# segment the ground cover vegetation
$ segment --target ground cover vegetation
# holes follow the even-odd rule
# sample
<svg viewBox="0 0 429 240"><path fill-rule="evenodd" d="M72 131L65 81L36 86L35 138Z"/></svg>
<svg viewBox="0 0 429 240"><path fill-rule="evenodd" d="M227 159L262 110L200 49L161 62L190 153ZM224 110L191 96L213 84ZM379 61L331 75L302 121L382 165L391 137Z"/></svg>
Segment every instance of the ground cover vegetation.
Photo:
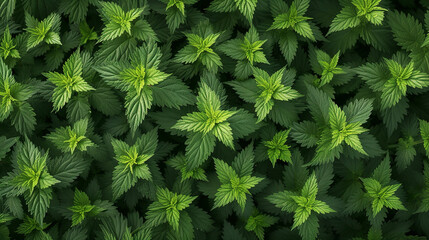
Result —
<svg viewBox="0 0 429 240"><path fill-rule="evenodd" d="M429 234L429 2L424 0L106 0L1 0L0 5L0 239L51 240L145 240L156 239L181 240L204 239L246 240L279 239L425 240Z"/></svg>

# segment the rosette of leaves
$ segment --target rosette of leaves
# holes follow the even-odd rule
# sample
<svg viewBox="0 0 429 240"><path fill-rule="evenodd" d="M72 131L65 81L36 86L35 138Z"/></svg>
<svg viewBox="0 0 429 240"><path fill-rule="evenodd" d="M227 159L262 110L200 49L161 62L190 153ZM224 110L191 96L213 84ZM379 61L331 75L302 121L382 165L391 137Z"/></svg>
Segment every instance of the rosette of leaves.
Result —
<svg viewBox="0 0 429 240"><path fill-rule="evenodd" d="M271 1L271 14L274 18L273 22L267 30L272 32L274 39L279 45L281 51L288 64L292 62L297 52L298 46L298 36L300 36L311 41L316 41L314 32L319 30L314 24L309 21L313 18L305 16L307 12L310 2L310 0L295 0L289 5L282 1Z"/></svg>
<svg viewBox="0 0 429 240"><path fill-rule="evenodd" d="M222 68L222 64L221 59L217 53L213 49L214 46L221 33L214 33L213 29L209 22L205 21L196 26L190 33L185 33L188 43L186 46L179 50L179 51L174 58L173 61L184 64L185 68L189 73L183 77L190 78L195 75L199 72L206 69L208 71L212 73L217 73L218 69Z"/></svg>
<svg viewBox="0 0 429 240"><path fill-rule="evenodd" d="M125 12L118 3L110 2L106 2L100 1L100 14L105 26L98 41L101 42L105 41L112 40L121 36L125 33L131 36L133 35L132 31L136 28L143 27L139 25L143 25L145 27L150 27L146 20L139 20L134 22L137 18L141 16L144 10L143 8L134 8L129 10Z"/></svg>
<svg viewBox="0 0 429 240"><path fill-rule="evenodd" d="M4 31L2 40L0 44L0 57L2 57L4 61L5 60L9 57L12 58L20 58L20 55L18 49L16 48L17 46L15 39L13 39L9 29L9 26L7 26Z"/></svg>
<svg viewBox="0 0 429 240"><path fill-rule="evenodd" d="M42 231L43 221L48 210L52 197L52 186L60 182L50 174L47 164L49 160L48 153L36 147L30 140L26 139L23 143L18 142L14 149L14 152L12 160L14 169L7 175L0 180L0 196L9 198L16 197L23 195L29 212L32 214L32 218L29 218L34 230L38 226ZM32 231L31 229L28 233Z"/></svg>
<svg viewBox="0 0 429 240"><path fill-rule="evenodd" d="M228 56L237 61L234 72L234 76L239 79L244 79L248 77L253 73L252 68L253 64L261 63L270 64L266 58L262 47L266 40L260 40L258 32L255 28L251 28L245 35L234 39L229 40L219 45L218 49Z"/></svg>
<svg viewBox="0 0 429 240"><path fill-rule="evenodd" d="M369 131L361 126L367 121L371 114L373 101L370 99L358 99L346 105L342 109L329 98L324 92L307 84L307 100L309 104L310 112L315 122L308 121L304 121L300 123L295 123L291 135L296 141L304 146L309 147L316 146L316 153L309 164L314 165L330 162L339 157L343 150L344 143L364 156L370 156L364 149L362 142L363 140L369 143L374 141L372 135L365 132ZM379 154L375 152L370 155Z"/></svg>
<svg viewBox="0 0 429 240"><path fill-rule="evenodd" d="M96 70L108 85L125 93L125 113L132 132L134 133L145 118L150 108L154 105L176 108L176 109L194 102L194 97L187 86L180 80L163 71L160 65L162 55L160 50L154 42L150 42L144 44L139 48L126 60L116 62L112 62L95 67Z"/></svg>
<svg viewBox="0 0 429 240"><path fill-rule="evenodd" d="M342 9L335 17L330 24L330 27L327 35L331 35L332 39L345 38L349 40L339 46L340 50L344 51L354 46L357 42L359 38L362 38L366 43L371 45L380 50L388 50L390 43L389 41L381 41L380 37L383 36L383 38L388 36L389 34L382 32L388 30L383 24L386 9L379 5L382 5L381 0L351 0L353 1L341 2Z"/></svg>
<svg viewBox="0 0 429 240"><path fill-rule="evenodd" d="M23 134L29 134L33 131L35 127L36 121L34 110L32 106L28 102L29 98L31 98L34 92L29 85L16 82L11 70L0 58L0 122L2 122L6 119L9 118L17 131Z"/></svg>
<svg viewBox="0 0 429 240"><path fill-rule="evenodd" d="M112 144L115 155L115 159L119 162L115 167L112 177L112 184L113 198L117 199L135 185L139 179L148 180L152 180L152 176L149 167L146 162L152 158L158 145L158 138L157 129L155 129L137 138L134 144L130 146L126 142L113 138L111 142Z"/></svg>
<svg viewBox="0 0 429 240"><path fill-rule="evenodd" d="M90 27L86 21L82 21L79 25L79 31L81 35L80 41L80 45L84 45L88 43L90 41L98 40L98 34L95 32L94 27Z"/></svg>
<svg viewBox="0 0 429 240"><path fill-rule="evenodd" d="M331 24L328 34L352 28L360 27L365 28L367 24L381 25L384 18L384 13L388 10L379 6L381 1L382 0L353 0L345 4L339 14L335 16Z"/></svg>
<svg viewBox="0 0 429 240"><path fill-rule="evenodd" d="M293 81L294 71L283 68L279 70L270 76L266 71L257 68L253 68L253 74L254 78L246 81L233 81L229 83L236 91L242 99L246 102L254 104L256 113L258 117L258 122L260 122L266 118L272 110L279 111L274 108L283 106L279 102L292 100L302 96L301 94L290 86Z"/></svg>
<svg viewBox="0 0 429 240"><path fill-rule="evenodd" d="M339 61L341 55L339 50L335 55L332 56L326 52L320 49L310 46L309 54L308 56L312 71L316 74L306 74L300 77L301 79L314 86L321 89L327 93L331 96L335 94L340 88L338 87L343 87L350 83L355 74L354 69L346 64L340 64Z"/></svg>
<svg viewBox="0 0 429 240"><path fill-rule="evenodd" d="M95 90L92 86L88 84L87 80L83 78L84 63L81 54L77 49L63 65L63 73L53 72L42 73L47 79L50 82L55 86L52 95L50 99L53 103L54 109L57 112L62 108L69 102L72 97L74 93L80 93Z"/></svg>
<svg viewBox="0 0 429 240"><path fill-rule="evenodd" d="M363 184L364 190L357 191L349 197L346 211L350 213L365 211L372 226L376 227L380 227L387 215L387 209L406 210L401 201L395 194L400 187L402 185L392 182L391 177L392 172L391 168L389 154L384 159L372 173L371 177L365 178L360 178Z"/></svg>
<svg viewBox="0 0 429 240"><path fill-rule="evenodd" d="M252 214L247 220L245 228L248 231L252 231L255 233L259 240L263 240L264 238L264 228L270 227L270 226L274 224L279 220L277 219L279 218L268 215L260 213L257 209L255 209Z"/></svg>
<svg viewBox="0 0 429 240"><path fill-rule="evenodd" d="M158 188L156 196L156 201L151 204L148 208L146 215L147 220L146 224L150 227L155 227L159 225L164 223L168 223L176 233L179 233L185 229L180 228L182 224L188 227L191 220L186 210L197 197L183 194L179 194L172 192L166 188ZM190 226L192 229L192 224Z"/></svg>
<svg viewBox="0 0 429 240"><path fill-rule="evenodd" d="M51 14L41 21L39 21L28 13L26 11L25 15L26 31L28 33L27 44L27 51L37 46L43 42L49 44L53 44L62 45L59 33L60 29L61 22L61 18L59 14L55 13Z"/></svg>
<svg viewBox="0 0 429 240"><path fill-rule="evenodd" d="M324 52L320 50L316 50L316 57L321 69L321 72L319 72L320 76L319 82L315 82L318 87L321 87L331 82L335 75L342 74L346 73L342 70L342 68L338 66L337 67L340 54L340 52L337 52L332 58L327 54Z"/></svg>
<svg viewBox="0 0 429 240"><path fill-rule="evenodd" d="M216 172L221 185L217 190L215 196L213 209L221 207L236 201L243 212L245 208L247 199L247 195L251 195L249 190L254 187L264 179L264 178L252 176L254 165L254 159L253 146L251 145L242 150L235 158L231 165L228 164L220 159L214 158Z"/></svg>
<svg viewBox="0 0 429 240"><path fill-rule="evenodd" d="M103 208L96 205L91 204L91 202L89 198L86 193L77 189L75 189L73 204L73 206L69 207L69 210L73 212L72 219L72 227L81 224L85 219L85 217L90 217L98 215L98 214L104 210Z"/></svg>
<svg viewBox="0 0 429 240"><path fill-rule="evenodd" d="M292 163L291 158L290 146L286 145L286 143L290 130L289 128L289 130L281 131L277 133L273 136L272 140L262 142L267 149L267 154L269 159L274 167L277 160L280 160L284 162Z"/></svg>
<svg viewBox="0 0 429 240"><path fill-rule="evenodd" d="M300 192L286 191L275 193L267 197L267 200L283 211L286 211L290 213L294 213L294 222L292 226L292 230L298 228L300 235L305 239L314 239L317 235L319 225L317 215L320 214L326 214L336 212L325 202L317 199L318 189L318 182L315 174L313 173L306 181Z"/></svg>
<svg viewBox="0 0 429 240"><path fill-rule="evenodd" d="M380 99L380 108L383 110L395 107L401 100L401 99L406 97L407 93L413 92L413 89L420 89L429 86L429 75L426 73L418 70L414 68L414 62L409 60L404 56L400 54L394 55L393 59L384 59L384 63L368 63L358 68L357 72L362 79L366 82L373 91L379 93Z"/></svg>
<svg viewBox="0 0 429 240"><path fill-rule="evenodd" d="M234 149L234 138L242 137L248 134L256 128L252 115L243 110L230 109L225 111L225 99L216 92L214 87L209 86L210 81L217 81L214 76L210 75L203 78L199 89L199 93L197 97L197 107L198 111L193 112L181 117L171 128L188 132L185 144L187 145L185 155L187 159L187 167L189 171L200 166L211 154L214 150L216 143L216 139L223 143L227 147ZM245 120L248 126L245 127L236 125ZM221 88L221 85L216 85ZM221 84L218 82L216 84Z"/></svg>
<svg viewBox="0 0 429 240"><path fill-rule="evenodd" d="M73 124L73 127L69 126L57 128L54 132L52 132L45 137L53 143L59 150L65 153L71 152L69 153L73 154L76 149L82 152L87 151L87 148L95 145L88 137L88 119L81 119Z"/></svg>

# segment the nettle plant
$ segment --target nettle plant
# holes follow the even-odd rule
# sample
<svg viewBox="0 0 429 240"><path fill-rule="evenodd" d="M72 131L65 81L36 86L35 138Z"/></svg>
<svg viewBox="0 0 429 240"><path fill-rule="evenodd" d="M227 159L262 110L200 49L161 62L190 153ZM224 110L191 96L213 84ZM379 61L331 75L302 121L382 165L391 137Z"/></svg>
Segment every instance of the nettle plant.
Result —
<svg viewBox="0 0 429 240"><path fill-rule="evenodd" d="M61 22L61 18L59 14L55 13L51 14L41 21L39 21L28 13L25 13L25 22L27 27L26 30L29 35L27 41L27 50L29 50L41 44L42 43L62 45L59 33L60 29Z"/></svg>
<svg viewBox="0 0 429 240"><path fill-rule="evenodd" d="M262 142L267 149L266 150L269 159L274 167L277 160L282 160L280 161L291 163L291 154L290 147L286 143L290 130L290 129L285 131L281 131L277 133L273 136L272 140Z"/></svg>
<svg viewBox="0 0 429 240"><path fill-rule="evenodd" d="M357 71L359 75L369 86L374 92L381 93L380 98L380 108L383 109L391 108L397 105L402 98L406 97L408 90L414 88L420 89L429 86L429 75L414 68L414 62L407 59L407 57L399 53L392 59L384 59L384 63L369 63L363 66L359 67Z"/></svg>
<svg viewBox="0 0 429 240"><path fill-rule="evenodd" d="M368 155L364 148L361 139L371 142L372 136L366 132L369 130L362 126L368 119L371 114L373 100L369 99L359 99L352 102L341 109L337 104L332 101L326 93L307 84L307 91L311 93L307 99L310 104L310 112L313 118L314 122L308 120L294 124L292 133L291 134L294 139L305 147L316 147L315 154L313 158L309 164L316 165L333 161L339 157L345 145L364 155Z"/></svg>
<svg viewBox="0 0 429 240"><path fill-rule="evenodd" d="M2 197L5 196L9 198L14 199L12 204L20 204L18 196L23 195L26 203L32 216L31 221L34 221L33 225L38 224L35 226L43 226L45 217L52 199L52 186L61 182L50 174L47 164L49 160L48 152L43 151L35 146L30 140L26 139L24 143L18 143L14 155L14 170L6 176L2 178L1 186L2 190L0 193Z"/></svg>
<svg viewBox="0 0 429 240"><path fill-rule="evenodd" d="M98 41L106 41L114 39L119 37L126 33L129 35L132 35L131 29L141 27L140 25L144 25L148 23L141 21L136 21L134 24L133 21L135 20L141 15L144 9L140 8L132 9L126 12L118 4L111 2L100 2L100 11L102 18L105 23L102 33Z"/></svg>
<svg viewBox="0 0 429 240"><path fill-rule="evenodd" d="M237 61L236 66L234 70L234 76L240 79L245 79L252 74L252 67L254 64L261 63L269 64L268 60L267 60L262 47L266 40L259 40L259 34L255 28L252 28L243 36L235 39L229 40L219 46L218 49L228 56Z"/></svg>
<svg viewBox="0 0 429 240"><path fill-rule="evenodd" d="M65 153L69 152L73 154L75 150L86 151L88 147L96 145L87 137L88 123L88 119L81 119L73 124L73 127L70 126L57 128L52 132L45 137L50 140L59 150Z"/></svg>
<svg viewBox="0 0 429 240"><path fill-rule="evenodd" d="M168 29L169 27L171 33L173 33L179 28L181 24L185 23L187 15L187 11L189 11L190 6L198 2L197 0L161 0L166 4L165 9L165 20L167 21Z"/></svg>
<svg viewBox="0 0 429 240"><path fill-rule="evenodd" d="M158 240L231 239L237 240L324 239L382 240L428 239L429 232L429 1L347 0L71 0L2 0L0 6L0 239L47 240L61 239Z"/></svg>
<svg viewBox="0 0 429 240"><path fill-rule="evenodd" d="M333 20L329 30L328 34L334 32L345 30L350 28L363 27L367 24L381 25L384 18L385 13L386 9L379 6L381 1L382 0L352 0L349 4L344 6L338 15Z"/></svg>
<svg viewBox="0 0 429 240"><path fill-rule="evenodd" d="M214 150L216 143L216 139L228 147L234 149L234 138L242 137L248 134L251 128L256 128L255 123L245 126L238 126L244 123L246 118L251 121L253 117L247 111L234 109L226 110L222 109L226 98L221 97L207 84L210 83L215 87L220 88L219 91L223 93L221 84L211 75L207 75L202 81L197 98L197 107L198 111L193 112L181 117L171 128L189 132L187 133L186 148L187 168L191 170L196 168L203 164Z"/></svg>
<svg viewBox="0 0 429 240"><path fill-rule="evenodd" d="M20 58L20 56L19 52L16 48L16 41L17 40L13 39L8 26L7 26L5 30L4 31L2 40L0 46L0 55L5 61L8 57L11 58Z"/></svg>
<svg viewBox="0 0 429 240"><path fill-rule="evenodd" d="M132 132L136 131L139 126L143 121L152 105L164 106L178 108L190 104L194 102L194 98L189 89L182 81L159 69L162 55L156 44L152 42L144 45L139 48L126 60L115 62L111 62L95 68L99 72L103 80L109 85L125 93L125 112Z"/></svg>
<svg viewBox="0 0 429 240"><path fill-rule="evenodd" d="M238 154L234 160L231 166L219 159L214 158L217 176L221 184L215 195L214 204L213 208L216 208L224 206L234 201L236 201L243 212L247 201L246 194L250 194L249 190L254 187L264 179L264 178L252 176L254 163L253 162L254 157L253 154L253 146L249 146Z"/></svg>
<svg viewBox="0 0 429 240"><path fill-rule="evenodd" d="M379 40L375 38L373 32L376 31L380 31L384 30L383 23L387 9L382 7L383 4L381 0L354 0L350 1L341 1L342 9L335 17L330 25L327 35L338 32L335 37L346 37L350 40L341 48L346 49L353 47L355 45L359 38L361 38L368 44L372 44L375 48L380 49L384 48L386 45Z"/></svg>
<svg viewBox="0 0 429 240"><path fill-rule="evenodd" d="M14 126L17 131L23 134L28 134L35 129L36 120L34 110L32 106L28 103L28 99L31 98L35 91L25 84L20 83L16 81L14 77L10 68L0 59L0 97L1 101L0 114L0 121L10 118L10 119Z"/></svg>
<svg viewBox="0 0 429 240"><path fill-rule="evenodd" d="M401 201L396 194L401 185L392 183L391 176L391 168L389 155L387 155L377 168L372 173L371 177L365 178L360 178L363 186L363 190L355 192L349 199L349 204L346 210L347 212L366 211L368 219L374 227L380 227L387 213L387 209L406 210Z"/></svg>
<svg viewBox="0 0 429 240"><path fill-rule="evenodd" d="M315 31L319 31L318 27L311 22L312 18L306 16L310 1L306 0L297 0L288 5L282 1L271 1L271 14L274 18L273 22L267 31L273 31L274 39L278 42L281 52L288 63L291 63L297 52L298 46L298 36L303 37L305 40L316 41L314 33Z"/></svg>
<svg viewBox="0 0 429 240"><path fill-rule="evenodd" d="M312 174L305 183L300 193L285 191L273 194L266 199L283 211L294 213L294 219L292 229L298 228L301 236L304 238L309 238L308 234L317 234L318 228L318 221L317 214L326 214L335 212L326 202L316 199L318 191L317 179L314 173Z"/></svg>
<svg viewBox="0 0 429 240"><path fill-rule="evenodd" d="M106 209L103 209L103 208L96 205L91 204L91 202L89 198L86 193L76 189L74 195L73 206L72 206L68 209L73 212L72 219L72 226L74 226L82 223L85 219L85 217L98 215L98 214Z"/></svg>
<svg viewBox="0 0 429 240"><path fill-rule="evenodd" d="M188 44L180 50L175 57L174 61L178 63L184 64L184 68L188 69L188 73L186 78L192 77L194 75L203 70L206 70L213 73L217 73L220 67L222 69L222 64L221 59L217 53L215 52L213 48L218 38L220 37L221 33L215 33L209 22L202 22L189 33L185 33Z"/></svg>
<svg viewBox="0 0 429 240"><path fill-rule="evenodd" d="M112 188L114 199L118 198L124 193L128 191L131 187L135 185L138 179L152 180L152 176L149 167L145 162L149 160L154 154L158 144L158 138L157 131L156 129L136 139L136 142L131 146L125 142L113 138L111 143L112 143L113 148L118 165L115 168L112 178Z"/></svg>
<svg viewBox="0 0 429 240"><path fill-rule="evenodd" d="M254 103L255 110L259 122L263 120L273 111L280 111L275 109L283 107L279 102L292 100L302 96L301 94L290 86L296 73L292 70L286 70L283 68L272 74L271 76L263 70L257 68L253 68L253 74L254 78L246 81L233 81L229 83L236 91L243 100L249 103ZM270 118L273 118L272 114Z"/></svg>
<svg viewBox="0 0 429 240"><path fill-rule="evenodd" d="M63 64L63 73L53 72L48 72L43 74L47 79L50 82L55 85L52 95L51 100L53 103L55 111L59 111L63 107L69 102L71 98L73 93L87 92L95 89L82 77L83 73L84 63L81 55L79 51L77 51L70 56L70 58Z"/></svg>

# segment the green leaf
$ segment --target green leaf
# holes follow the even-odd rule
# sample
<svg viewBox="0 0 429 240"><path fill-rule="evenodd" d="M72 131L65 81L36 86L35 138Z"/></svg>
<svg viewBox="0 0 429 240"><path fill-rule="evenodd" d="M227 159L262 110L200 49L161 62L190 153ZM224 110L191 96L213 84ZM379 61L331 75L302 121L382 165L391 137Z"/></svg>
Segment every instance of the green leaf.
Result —
<svg viewBox="0 0 429 240"><path fill-rule="evenodd" d="M0 160L2 160L11 149L11 147L17 143L18 139L17 137L10 138L4 137L6 136L1 136L0 139Z"/></svg>
<svg viewBox="0 0 429 240"><path fill-rule="evenodd" d="M328 124L329 122L329 109L331 105L332 100L329 98L327 94L320 90L310 85L307 85L307 100L311 114L316 123L321 124Z"/></svg>
<svg viewBox="0 0 429 240"><path fill-rule="evenodd" d="M408 51L412 51L419 50L425 39L425 35L421 23L414 18L413 16L402 13L396 11L390 13L387 18L388 18L388 23L392 30L394 37L395 41L404 49Z"/></svg>
<svg viewBox="0 0 429 240"><path fill-rule="evenodd" d="M380 184L385 185L389 184L391 176L391 172L392 172L390 165L390 159L389 155L386 155L386 156L384 159L378 166L374 171L372 177L373 178L376 180L380 182Z"/></svg>
<svg viewBox="0 0 429 240"><path fill-rule="evenodd" d="M60 11L63 12L68 15L71 22L74 23L78 23L82 21L86 16L88 11L89 1L87 0L82 1L78 0L73 0L69 1L62 1L59 7Z"/></svg>
<svg viewBox="0 0 429 240"><path fill-rule="evenodd" d="M244 240L246 239L238 230L234 228L234 226L229 223L230 222L224 221L224 223L222 235L223 236L222 239L227 240Z"/></svg>
<svg viewBox="0 0 429 240"><path fill-rule="evenodd" d="M252 22L254 12L257 4L257 0L237 0L235 2L239 11L244 15L249 22Z"/></svg>
<svg viewBox="0 0 429 240"><path fill-rule="evenodd" d="M304 121L300 123L294 123L291 130L291 136L295 141L299 143L304 147L312 147L316 145L319 139L319 131L316 124L312 122L308 121Z"/></svg>
<svg viewBox="0 0 429 240"><path fill-rule="evenodd" d="M232 86L233 88L237 93L240 97L242 99L246 102L249 103L256 103L256 99L258 98L258 88L255 81L251 80L246 80L248 81L236 81L228 82L228 85Z"/></svg>
<svg viewBox="0 0 429 240"><path fill-rule="evenodd" d="M215 144L215 136L211 134L195 133L190 133L185 143L186 145L186 153L185 155L187 159L187 168L191 170L199 166L205 161L206 161L211 154L214 150Z"/></svg>
<svg viewBox="0 0 429 240"><path fill-rule="evenodd" d="M416 150L414 147L414 139L410 137L404 139L400 138L396 148L396 162L399 169L402 170L408 167L414 159L417 153L416 154Z"/></svg>
<svg viewBox="0 0 429 240"><path fill-rule="evenodd" d="M245 148L239 153L237 155L232 163L232 166L234 170L238 175L240 177L251 175L253 171L254 165L254 158L255 158L254 154L253 145L251 144Z"/></svg>
<svg viewBox="0 0 429 240"><path fill-rule="evenodd" d="M27 203L29 212L33 215L35 220L40 224L43 224L43 220L48 210L52 196L52 190L48 188L44 189L35 189L31 194L25 195L26 203Z"/></svg>
<svg viewBox="0 0 429 240"><path fill-rule="evenodd" d="M137 20L131 28L131 32L132 36L140 40L147 41L159 41L159 40L155 32L152 28L150 24L145 20L140 20Z"/></svg>
<svg viewBox="0 0 429 240"><path fill-rule="evenodd" d="M117 199L123 194L136 184L138 179L137 176L130 171L127 171L127 169L125 165L117 165L114 170L113 172L112 179L112 187L113 199Z"/></svg>
<svg viewBox="0 0 429 240"><path fill-rule="evenodd" d="M301 196L308 198L315 198L318 191L317 180L316 176L314 174L310 176L305 183L301 191Z"/></svg>
<svg viewBox="0 0 429 240"><path fill-rule="evenodd" d="M339 14L334 18L330 26L330 28L328 34L335 32L341 31L349 28L353 28L358 26L359 24L360 26L361 21L354 9L348 6L343 8Z"/></svg>
<svg viewBox="0 0 429 240"><path fill-rule="evenodd" d="M373 105L373 100L369 99L359 99L354 101L343 107L344 113L346 114L348 122L351 123L359 123L361 124L366 123L370 116L373 108L372 103Z"/></svg>
<svg viewBox="0 0 429 240"><path fill-rule="evenodd" d="M122 106L114 92L109 88L106 86L102 86L98 87L93 91L89 97L89 101L93 107L104 114L109 116L118 114L121 110Z"/></svg>
<svg viewBox="0 0 429 240"><path fill-rule="evenodd" d="M125 113L127 117L132 132L135 133L137 129L144 120L149 109L151 108L153 99L152 92L149 88L143 88L142 92L139 94L132 92L126 96L125 101L125 106L126 110Z"/></svg>
<svg viewBox="0 0 429 240"><path fill-rule="evenodd" d="M303 238L301 239L316 239L317 236L319 232L318 230L319 228L318 218L314 215L310 215L306 222L305 222L301 225L298 227L300 236Z"/></svg>
<svg viewBox="0 0 429 240"><path fill-rule="evenodd" d="M420 133L423 140L423 144L425 151L426 149L426 153L429 157L429 122L428 122L424 120L420 120Z"/></svg>
<svg viewBox="0 0 429 240"><path fill-rule="evenodd" d="M287 31L281 35L279 41L279 46L282 53L284 57L289 64L294 60L298 47L298 41L295 33L291 31Z"/></svg>
<svg viewBox="0 0 429 240"><path fill-rule="evenodd" d="M215 164L216 172L221 183L225 184L229 183L231 179L240 177L238 175L233 168L223 161L215 158L214 160Z"/></svg>
<svg viewBox="0 0 429 240"><path fill-rule="evenodd" d="M261 126L256 123L257 121L254 115L243 109L240 109L234 112L236 113L227 120L230 124L234 138L241 138L247 136L252 133L256 131Z"/></svg>
<svg viewBox="0 0 429 240"><path fill-rule="evenodd" d="M183 83L183 82L176 78L171 77L157 85L152 87L153 101L155 105L162 106L171 107L179 109L180 107L188 105L194 103L195 99L194 95L191 92L188 86Z"/></svg>

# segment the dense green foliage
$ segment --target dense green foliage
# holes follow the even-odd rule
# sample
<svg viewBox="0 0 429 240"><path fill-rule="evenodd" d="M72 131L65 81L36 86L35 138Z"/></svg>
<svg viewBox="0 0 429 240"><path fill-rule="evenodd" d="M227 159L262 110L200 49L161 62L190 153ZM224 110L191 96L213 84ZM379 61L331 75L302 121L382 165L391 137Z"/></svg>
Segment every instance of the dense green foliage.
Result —
<svg viewBox="0 0 429 240"><path fill-rule="evenodd" d="M0 239L51 240L175 240L210 239L243 240L282 239L423 240L429 237L429 0L66 0L0 0Z"/></svg>

